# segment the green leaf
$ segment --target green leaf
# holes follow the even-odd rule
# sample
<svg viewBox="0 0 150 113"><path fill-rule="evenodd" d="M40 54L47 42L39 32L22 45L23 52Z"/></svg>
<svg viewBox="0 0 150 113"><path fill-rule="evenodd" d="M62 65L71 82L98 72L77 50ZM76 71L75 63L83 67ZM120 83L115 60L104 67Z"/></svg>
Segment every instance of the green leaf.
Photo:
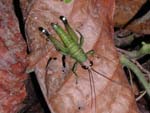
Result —
<svg viewBox="0 0 150 113"><path fill-rule="evenodd" d="M68 3L72 1L73 0L64 0L65 3Z"/></svg>

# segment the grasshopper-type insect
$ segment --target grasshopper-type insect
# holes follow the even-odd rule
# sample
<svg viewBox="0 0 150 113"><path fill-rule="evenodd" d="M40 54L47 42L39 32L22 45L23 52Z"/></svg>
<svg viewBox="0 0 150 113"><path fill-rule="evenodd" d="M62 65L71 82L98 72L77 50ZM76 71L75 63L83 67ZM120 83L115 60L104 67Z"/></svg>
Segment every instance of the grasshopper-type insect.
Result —
<svg viewBox="0 0 150 113"><path fill-rule="evenodd" d="M60 37L61 41L61 42L52 36L47 30L42 27L39 27L39 30L48 37L51 42L52 42L56 49L65 55L68 55L75 60L75 62L72 68L72 72L78 77L78 76L77 72L76 74L77 64L79 64L81 65L83 69L88 70L89 74L90 83L91 91L93 88L94 92L94 96L96 97L95 91L94 80L92 73L92 71L105 78L111 81L120 85L122 85L116 81L113 80L107 77L103 74L97 71L92 67L93 63L93 62L88 59L88 55L94 54L94 50L91 50L85 53L82 47L84 40L84 39L81 33L79 32L78 32L80 35L80 41L78 44L78 37L76 33L74 31L69 24L67 20L64 16L60 16L60 20L64 23L65 28L67 32L65 32L62 28L62 27L57 24L53 23L51 23L51 25L53 29L57 34Z"/></svg>
<svg viewBox="0 0 150 113"><path fill-rule="evenodd" d="M92 69L93 62L88 59L88 55L90 55L94 54L94 50L91 50L85 53L82 47L84 40L83 36L82 35L78 30L78 34L79 33L81 37L80 36L80 41L78 44L78 37L69 24L66 18L67 17L61 16L60 15L60 19L64 24L67 32L65 32L62 28L62 27L57 24L53 23L51 23L51 25L54 30L60 38L62 42L59 41L50 34L47 30L42 27L39 27L39 30L48 37L53 44L55 46L56 50L60 51L64 54L62 55L68 55L75 60L75 62L72 68L72 72L78 77L78 73L77 75L76 71L78 63L83 67L81 68L88 70L89 72L93 71L107 79L118 84L121 84L107 77L103 74L99 72L97 72L93 67Z"/></svg>

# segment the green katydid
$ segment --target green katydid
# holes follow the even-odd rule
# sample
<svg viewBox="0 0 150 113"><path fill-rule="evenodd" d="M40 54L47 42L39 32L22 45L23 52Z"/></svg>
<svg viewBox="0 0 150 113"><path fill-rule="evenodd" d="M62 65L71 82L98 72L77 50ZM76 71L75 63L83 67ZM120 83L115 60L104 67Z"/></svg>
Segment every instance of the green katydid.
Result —
<svg viewBox="0 0 150 113"><path fill-rule="evenodd" d="M78 40L79 40L77 35L71 27L68 22L66 18L67 17L61 16L60 15L60 19L64 24L66 31L66 33L62 28L62 27L57 24L53 23L51 23L51 25L53 29L59 37L60 37L61 41L58 40L51 35L47 30L42 27L39 27L39 30L48 37L48 38L52 43L56 49L56 50L60 51L63 55L68 55L75 60L75 62L72 68L72 72L78 77L78 74L76 73L77 65L79 64L81 65L83 69L88 70L89 74L90 83L91 91L93 88L94 92L94 96L96 96L95 92L94 79L92 73L92 71L105 78L111 81L120 85L122 85L122 84L109 78L103 74L97 71L92 67L93 63L93 62L88 59L88 55L94 54L94 50L91 50L85 53L82 47L84 40L83 36L82 35L78 30L78 32L80 35L80 41L78 44ZM91 94L92 96L92 93Z"/></svg>
<svg viewBox="0 0 150 113"><path fill-rule="evenodd" d="M79 63L82 67L82 68L87 70L89 71L93 71L107 79L118 84L121 84L117 82L113 80L112 80L103 74L99 72L97 72L93 67L92 69L93 62L88 59L88 55L94 54L94 50L91 50L85 53L82 47L84 40L83 36L82 35L78 30L78 34L79 33L81 37L80 36L80 41L78 44L78 37L74 31L70 26L66 18L67 17L61 16L60 17L61 20L64 24L67 32L65 32L62 28L62 27L57 24L53 23L51 23L51 25L54 30L60 38L62 42L59 41L50 34L47 30L42 27L39 27L39 30L47 36L53 44L58 51L62 52L62 54L67 55L71 55L69 56L75 60L75 62L72 68L72 72L78 77L78 74L76 72L77 64Z"/></svg>

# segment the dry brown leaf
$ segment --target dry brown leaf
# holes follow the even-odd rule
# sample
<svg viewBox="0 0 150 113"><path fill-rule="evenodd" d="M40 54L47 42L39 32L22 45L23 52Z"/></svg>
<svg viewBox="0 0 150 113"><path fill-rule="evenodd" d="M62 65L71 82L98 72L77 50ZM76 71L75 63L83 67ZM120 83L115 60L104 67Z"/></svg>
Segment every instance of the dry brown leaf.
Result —
<svg viewBox="0 0 150 113"><path fill-rule="evenodd" d="M25 59L27 54L26 53L26 45L24 40L19 30L19 25L16 17L14 11L13 4L13 0L1 0L0 3L0 113L17 113L23 106L23 104L22 103L26 95L26 91L25 87L24 82L27 76L25 73L25 69L26 65Z"/></svg>
<svg viewBox="0 0 150 113"><path fill-rule="evenodd" d="M150 34L150 11L148 11L145 15L140 18L139 18L135 20L126 27L126 29L127 29L133 32L143 34Z"/></svg>
<svg viewBox="0 0 150 113"><path fill-rule="evenodd" d="M125 85L127 85L127 81L121 68L116 50L114 46L112 38L113 34L113 22L114 4L114 0L85 0L81 2L81 0L73 0L70 4L66 4L62 1L56 0L33 0L29 6L23 4L29 4L22 1L22 6L26 6L24 11L24 15L26 22L26 34L28 38L28 43L31 53L28 59L29 62L28 71L34 70L38 79L40 86L48 105L53 113L88 113L94 111L94 102L96 102L96 113L103 113L107 112L116 113L138 113L137 107L135 103L134 97L129 87L122 86L114 83L100 76L93 72L96 94L96 97L91 99L91 93L90 83L87 70L85 70L78 65L77 71L78 75L78 84L75 83L75 77L71 70L74 61L71 58L67 57L66 62L67 67L66 73L62 72L63 67L61 61L62 63L62 57L61 53L56 51L51 42L47 42L42 34L38 31L38 27L42 26L42 27L50 29L48 30L57 36L51 28L50 23L52 22L56 22L63 26L59 19L59 16L62 15L66 16L74 29L76 29L82 33L85 39L83 47L85 51L91 50L92 48L96 52L94 56L89 58L94 62L93 68L100 72L103 72L108 77ZM48 58L52 58L57 57L57 60L51 60L47 67ZM91 106L91 101L92 102L92 109Z"/></svg>
<svg viewBox="0 0 150 113"><path fill-rule="evenodd" d="M115 12L114 19L115 26L122 26L126 24L129 20L133 18L133 17L138 11L141 7L146 1L147 0L116 0L116 8Z"/></svg>

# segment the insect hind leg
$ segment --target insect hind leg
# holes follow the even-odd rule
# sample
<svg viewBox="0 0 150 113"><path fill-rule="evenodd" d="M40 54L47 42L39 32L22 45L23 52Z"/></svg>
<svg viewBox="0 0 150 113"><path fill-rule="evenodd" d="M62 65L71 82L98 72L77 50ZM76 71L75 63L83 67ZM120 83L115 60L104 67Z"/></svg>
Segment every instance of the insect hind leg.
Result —
<svg viewBox="0 0 150 113"><path fill-rule="evenodd" d="M63 68L62 66L62 70L65 74L67 72L66 65L66 55L63 54L62 57L62 64Z"/></svg>

